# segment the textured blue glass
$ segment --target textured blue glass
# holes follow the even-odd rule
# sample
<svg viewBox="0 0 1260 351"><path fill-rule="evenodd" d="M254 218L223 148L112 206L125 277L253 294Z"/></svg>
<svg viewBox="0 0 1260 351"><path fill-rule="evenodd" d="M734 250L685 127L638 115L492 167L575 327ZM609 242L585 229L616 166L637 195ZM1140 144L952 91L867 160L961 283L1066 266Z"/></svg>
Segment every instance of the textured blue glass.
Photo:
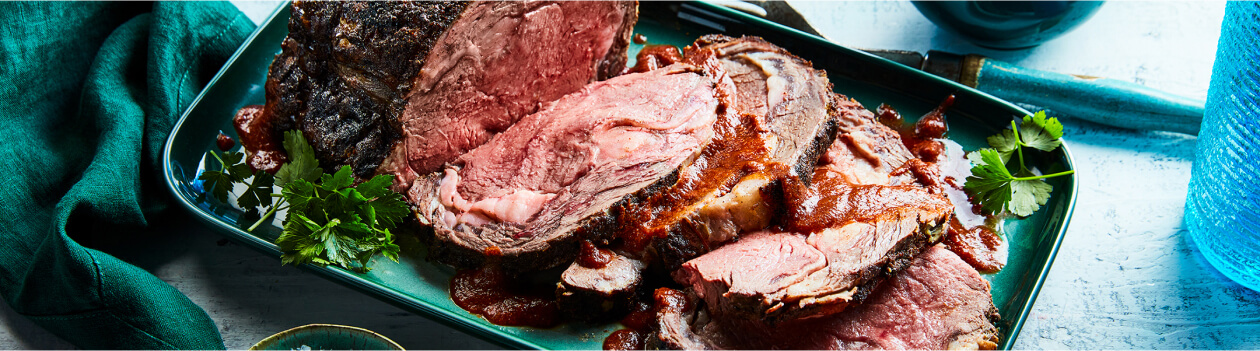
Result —
<svg viewBox="0 0 1260 351"><path fill-rule="evenodd" d="M1217 270L1242 285L1260 292L1260 2L1231 2L1227 4L1216 56L1186 204L1186 224L1201 253Z"/></svg>

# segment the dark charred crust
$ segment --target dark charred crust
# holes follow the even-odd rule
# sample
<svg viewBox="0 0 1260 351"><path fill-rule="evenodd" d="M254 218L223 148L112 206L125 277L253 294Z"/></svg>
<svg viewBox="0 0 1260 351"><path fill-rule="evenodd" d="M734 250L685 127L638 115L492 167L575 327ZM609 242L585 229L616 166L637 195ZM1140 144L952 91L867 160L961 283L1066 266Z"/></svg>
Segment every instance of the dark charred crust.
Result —
<svg viewBox="0 0 1260 351"><path fill-rule="evenodd" d="M827 151L838 137L839 131L839 124L835 117L838 113L834 102L837 97L833 96L828 107L828 111L832 118L828 118L820 127L809 147L805 149L801 157L793 168L793 172L798 175L802 183L808 186L812 181L813 171L822 155Z"/></svg>
<svg viewBox="0 0 1260 351"><path fill-rule="evenodd" d="M697 224L690 220L684 220L684 222L672 227L666 236L653 242L654 247L659 254L662 262L668 271L674 271L689 259L697 257L711 250L707 242L698 232Z"/></svg>
<svg viewBox="0 0 1260 351"><path fill-rule="evenodd" d="M622 31L615 38L616 40L610 48L608 53L605 58L599 61L597 69L597 80L604 80L618 75L625 69L628 58L628 50L634 26L623 26ZM626 3L631 8L624 11L626 14L622 23L637 23L638 15L638 7L637 2Z"/></svg>
<svg viewBox="0 0 1260 351"><path fill-rule="evenodd" d="M270 68L267 84L267 112L275 116L277 133L294 129L302 130L311 143L317 157L327 170L349 164L360 178L370 177L402 136L402 127L398 119L405 105L405 97L425 60L425 55L467 6L469 2L316 2L296 1L292 5L288 36Z"/></svg>

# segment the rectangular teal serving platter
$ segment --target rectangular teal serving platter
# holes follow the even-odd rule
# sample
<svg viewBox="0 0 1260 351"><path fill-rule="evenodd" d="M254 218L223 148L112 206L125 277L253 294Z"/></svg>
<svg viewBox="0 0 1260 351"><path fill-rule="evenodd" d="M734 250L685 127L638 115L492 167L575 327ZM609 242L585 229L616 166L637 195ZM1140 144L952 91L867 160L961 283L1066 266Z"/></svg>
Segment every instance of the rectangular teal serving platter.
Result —
<svg viewBox="0 0 1260 351"><path fill-rule="evenodd" d="M647 37L649 43L685 46L703 34L758 35L806 59L827 72L837 92L854 98L870 108L888 103L907 117L922 116L950 94L957 96L954 106L947 111L950 138L970 150L985 147L985 139L1029 112L979 91L740 12L705 3L644 2L640 6L640 19L634 31ZM287 33L288 6L282 6L254 32L186 111L170 135L165 150L165 178L168 186L181 204L231 239L278 259L281 253L272 242L282 229L274 225L263 225L251 232L242 230L256 220L237 208L206 197L194 183L219 132L236 137L230 120L241 106L264 103L264 84L268 67ZM604 336L620 327L615 324L591 326L566 325L550 329L496 326L457 307L448 296L448 285L453 269L425 260L426 248L412 235L399 235L403 253L398 262L376 257L369 273L360 274L338 268L304 265L300 268L402 308L433 319L505 347L547 349L600 349ZM1027 218L1006 220L1004 227L1009 249L1009 262L1001 272L985 276L992 283L994 300L1002 317L998 325L1002 335L1001 348L1010 350L1050 268L1067 227L1077 194L1076 176L1051 179L1054 191L1050 200L1040 211ZM1066 144L1051 154L1033 156L1029 161L1044 170L1066 170L1074 167ZM631 46L631 61L643 45Z"/></svg>

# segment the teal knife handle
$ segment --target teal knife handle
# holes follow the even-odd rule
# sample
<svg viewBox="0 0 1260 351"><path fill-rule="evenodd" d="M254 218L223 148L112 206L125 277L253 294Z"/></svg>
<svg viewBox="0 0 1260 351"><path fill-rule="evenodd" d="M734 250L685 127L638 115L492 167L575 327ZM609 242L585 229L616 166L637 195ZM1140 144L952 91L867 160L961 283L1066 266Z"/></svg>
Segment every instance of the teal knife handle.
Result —
<svg viewBox="0 0 1260 351"><path fill-rule="evenodd" d="M1205 102L1164 92L1133 83L1111 79L1078 76L1028 69L1000 61L985 58L979 68L975 88L1006 100L1044 107L1062 115L1111 126L1134 129L1169 131L1197 135L1203 117Z"/></svg>

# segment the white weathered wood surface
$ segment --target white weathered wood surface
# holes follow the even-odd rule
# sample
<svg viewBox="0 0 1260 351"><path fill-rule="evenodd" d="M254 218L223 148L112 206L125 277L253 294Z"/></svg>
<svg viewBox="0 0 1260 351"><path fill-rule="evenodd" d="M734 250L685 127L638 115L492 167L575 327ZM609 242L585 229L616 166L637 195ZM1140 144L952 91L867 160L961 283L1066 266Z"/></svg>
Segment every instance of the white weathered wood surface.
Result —
<svg viewBox="0 0 1260 351"><path fill-rule="evenodd" d="M1196 138L1176 134L1120 130L1083 122L1064 121L1080 179L1080 196L1069 232L1016 346L1022 349L1074 349L1169 348L1260 349L1260 294L1228 281L1205 263L1182 228L1182 215ZM870 48L977 53L1032 68L1121 79L1197 98L1206 96L1223 9L1221 2L1110 2L1079 29L1034 49L1006 52L981 49L937 29L906 2L794 2L818 29L844 45ZM237 245L222 244L220 235L199 227L126 243L118 256L158 275L201 305L217 323L229 349L245 348L266 336L291 327L311 323L330 323L360 326L383 333L411 349L494 348L490 344L298 270ZM0 349L26 348L51 349L70 347L0 304ZM259 23L277 3L237 1L237 5ZM183 215L171 218L175 222L192 220Z"/></svg>

